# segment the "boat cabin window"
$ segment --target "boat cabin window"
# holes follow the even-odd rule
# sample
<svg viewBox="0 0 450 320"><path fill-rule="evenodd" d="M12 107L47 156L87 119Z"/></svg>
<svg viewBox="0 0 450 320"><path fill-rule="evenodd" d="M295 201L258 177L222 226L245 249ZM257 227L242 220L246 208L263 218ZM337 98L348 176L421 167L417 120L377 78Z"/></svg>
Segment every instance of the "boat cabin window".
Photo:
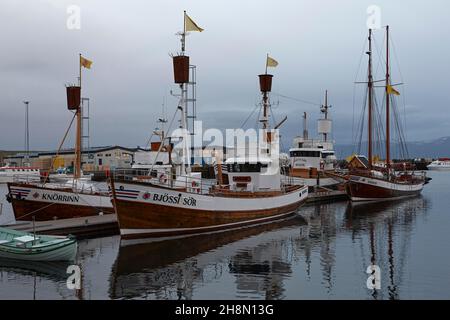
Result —
<svg viewBox="0 0 450 320"><path fill-rule="evenodd" d="M245 173L252 172L261 172L262 167L263 168L267 168L268 166L267 164L255 163L242 163L244 164L232 163L234 164L229 164L228 163L227 168L229 172L247 172Z"/></svg>
<svg viewBox="0 0 450 320"><path fill-rule="evenodd" d="M333 156L334 154L334 152L322 152L322 158L324 158L324 159L329 156Z"/></svg>
<svg viewBox="0 0 450 320"><path fill-rule="evenodd" d="M290 157L316 157L316 158L321 156L321 152L319 151L291 151L290 153Z"/></svg>

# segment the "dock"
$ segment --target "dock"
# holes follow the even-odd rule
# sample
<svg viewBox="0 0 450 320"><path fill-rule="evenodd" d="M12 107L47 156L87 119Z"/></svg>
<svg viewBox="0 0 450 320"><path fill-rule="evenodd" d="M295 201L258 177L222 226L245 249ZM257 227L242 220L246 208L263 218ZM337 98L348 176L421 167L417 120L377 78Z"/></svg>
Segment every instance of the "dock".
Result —
<svg viewBox="0 0 450 320"><path fill-rule="evenodd" d="M33 222L24 221L20 221L14 224L1 226L4 227L25 232L33 233L33 229L37 234L56 235L62 236L73 235L79 239L108 236L117 235L119 234L119 229L116 214L108 214L106 215L102 215L58 220L46 221L36 221L33 228Z"/></svg>
<svg viewBox="0 0 450 320"><path fill-rule="evenodd" d="M339 190L332 190L321 187L320 189L314 192L310 192L308 195L307 201L306 201L309 205L310 203L329 202L344 201L348 200L348 197L345 191Z"/></svg>

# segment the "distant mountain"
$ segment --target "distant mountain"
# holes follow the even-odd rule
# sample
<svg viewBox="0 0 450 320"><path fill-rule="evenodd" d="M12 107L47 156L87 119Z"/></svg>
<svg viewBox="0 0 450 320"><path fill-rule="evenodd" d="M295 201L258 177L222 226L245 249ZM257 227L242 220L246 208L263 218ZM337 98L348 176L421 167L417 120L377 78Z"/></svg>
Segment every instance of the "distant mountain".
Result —
<svg viewBox="0 0 450 320"><path fill-rule="evenodd" d="M408 142L407 146L410 158L429 158L450 157L450 136L448 137L444 137L434 140L421 141L413 142ZM357 151L354 145L346 144L336 144L335 147L338 159L342 159L352 154ZM399 149L397 144L393 144L392 147L393 156L396 157L398 156L397 150ZM366 154L367 147L367 143L363 143L362 150L364 150L363 154Z"/></svg>

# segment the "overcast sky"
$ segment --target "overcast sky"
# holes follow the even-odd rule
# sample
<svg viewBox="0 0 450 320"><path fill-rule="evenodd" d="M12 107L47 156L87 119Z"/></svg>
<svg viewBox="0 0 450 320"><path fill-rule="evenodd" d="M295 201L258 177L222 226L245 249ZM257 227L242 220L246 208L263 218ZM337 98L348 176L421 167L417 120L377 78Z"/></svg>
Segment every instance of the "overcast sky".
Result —
<svg viewBox="0 0 450 320"><path fill-rule="evenodd" d="M450 135L450 100L449 96L450 52L449 4L447 0L414 1L350 0L345 1L323 0L262 1L236 0L163 0L159 1L69 0L0 0L1 51L0 57L0 149L22 149L24 145L24 100L30 100L31 149L56 149L71 118L70 112L66 110L65 83L76 83L78 72L78 52L93 61L92 69L83 71L83 96L91 98L91 145L144 145L156 123L164 98L169 119L178 102L169 92L178 88L172 84L172 65L169 54L179 51L179 40L174 34L182 29L183 9L206 31L191 33L187 39L187 51L193 64L197 65L198 117L204 121L205 127L238 128L252 111L259 96L257 74L263 73L266 52L279 61L279 66L271 71L274 75L273 92L321 104L325 89L329 89L335 139L339 143L352 142L352 126L361 109L362 88L353 85L359 69L359 80L363 80L367 58L363 55L362 66L358 68L367 38L367 7L376 3L381 9L381 25L390 24L397 61L393 55L393 82L403 82L400 102L405 102L408 140L426 140ZM310 135L315 135L315 120L320 116L317 106L272 95L272 102L280 101L273 110L277 120L288 115L288 121L282 128L283 138L289 140L302 131L301 115L305 111L310 114ZM66 27L68 6L73 4L81 7L81 30L70 30ZM382 30L375 32L378 49L382 46L384 35ZM379 79L383 73L377 68ZM255 124L254 117L248 124Z"/></svg>

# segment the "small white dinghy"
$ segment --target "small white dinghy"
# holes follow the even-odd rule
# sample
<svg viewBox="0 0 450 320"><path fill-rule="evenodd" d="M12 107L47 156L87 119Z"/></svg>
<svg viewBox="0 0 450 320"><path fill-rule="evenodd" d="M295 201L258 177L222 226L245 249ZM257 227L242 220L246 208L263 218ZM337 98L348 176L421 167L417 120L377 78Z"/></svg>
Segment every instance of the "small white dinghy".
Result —
<svg viewBox="0 0 450 320"><path fill-rule="evenodd" d="M28 233L0 227L0 260L2 258L29 261L74 261L77 253L77 242L75 238L71 236L67 237L36 235Z"/></svg>

